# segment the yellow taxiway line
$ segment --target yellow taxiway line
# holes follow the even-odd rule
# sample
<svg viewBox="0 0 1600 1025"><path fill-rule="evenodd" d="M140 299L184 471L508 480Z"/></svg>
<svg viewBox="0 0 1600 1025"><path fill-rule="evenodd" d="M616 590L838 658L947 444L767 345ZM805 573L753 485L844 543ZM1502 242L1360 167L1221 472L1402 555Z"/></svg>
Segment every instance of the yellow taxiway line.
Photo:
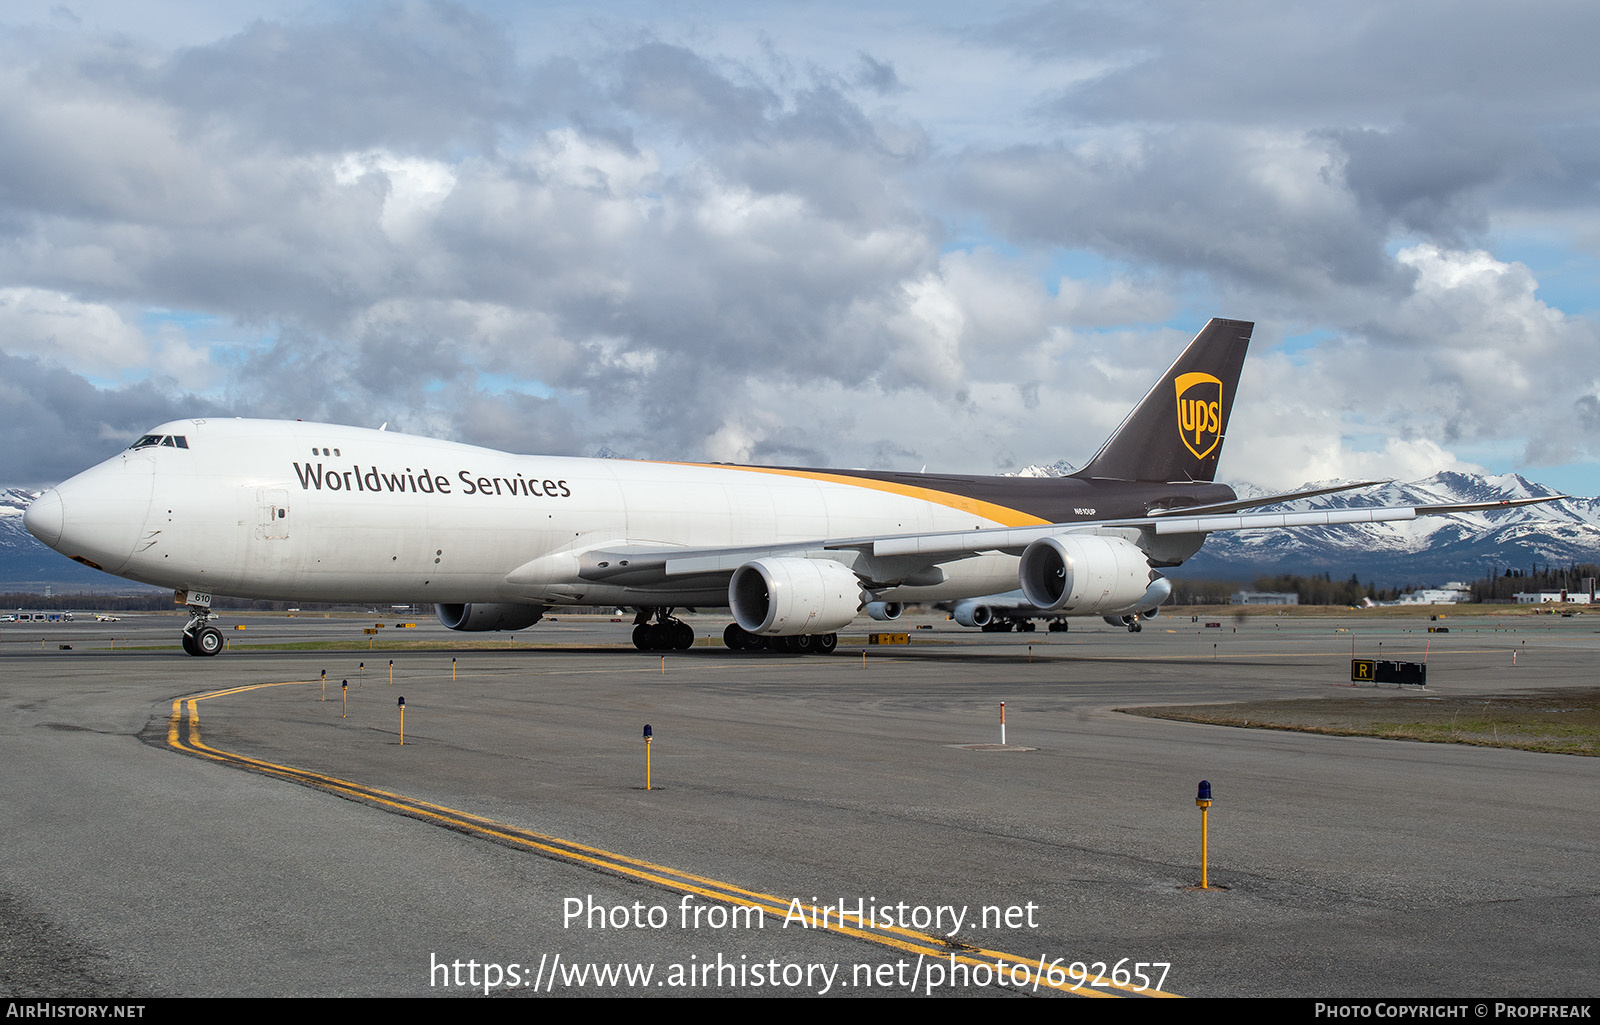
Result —
<svg viewBox="0 0 1600 1025"><path fill-rule="evenodd" d="M262 760L211 747L201 739L198 707L200 702L272 687L313 685L316 681L283 681L234 687L175 698L169 720L168 743L174 750L323 790L426 821L563 860L572 861L681 893L685 892L739 907L760 907L764 913L788 915L794 905L791 900L572 841L538 833L467 812L317 772ZM950 941L902 927L856 928L838 922L838 909L805 906L801 909L809 921L830 921L827 930L907 953L972 966L1028 966L1029 989L1045 988L1083 996L1104 997L1124 995L1175 997L1174 993L1116 983L1107 978L1092 987L1070 976L1058 963Z"/></svg>

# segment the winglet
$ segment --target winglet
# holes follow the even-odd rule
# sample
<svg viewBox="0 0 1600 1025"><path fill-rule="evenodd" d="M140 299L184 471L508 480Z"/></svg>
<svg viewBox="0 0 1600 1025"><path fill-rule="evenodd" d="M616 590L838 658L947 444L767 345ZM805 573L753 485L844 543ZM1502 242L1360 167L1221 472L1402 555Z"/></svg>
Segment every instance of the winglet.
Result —
<svg viewBox="0 0 1600 1025"><path fill-rule="evenodd" d="M1087 465L1072 476L1135 481L1213 481L1253 323L1212 318Z"/></svg>

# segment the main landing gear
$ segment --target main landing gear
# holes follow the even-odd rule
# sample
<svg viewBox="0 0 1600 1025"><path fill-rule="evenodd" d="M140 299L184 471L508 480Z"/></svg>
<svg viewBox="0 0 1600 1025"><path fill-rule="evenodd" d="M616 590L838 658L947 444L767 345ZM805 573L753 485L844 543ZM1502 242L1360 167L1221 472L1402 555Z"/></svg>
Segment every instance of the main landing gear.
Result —
<svg viewBox="0 0 1600 1025"><path fill-rule="evenodd" d="M215 656L223 650L224 638L220 631L213 627L206 625L211 615L209 607L189 605L191 616L183 631L181 638L184 651L191 656Z"/></svg>
<svg viewBox="0 0 1600 1025"><path fill-rule="evenodd" d="M687 650L692 647L695 638L693 628L672 616L672 608L646 607L637 609L633 631L633 644L641 651L660 651ZM724 642L728 649L734 651L771 651L798 654L830 654L836 649L838 641L836 633L768 637L750 633L733 622L724 630Z"/></svg>
<svg viewBox="0 0 1600 1025"><path fill-rule="evenodd" d="M724 641L727 648L734 651L748 651L767 650L798 654L831 654L837 647L837 633L766 637L750 633L735 623L727 625L724 634Z"/></svg>
<svg viewBox="0 0 1600 1025"><path fill-rule="evenodd" d="M638 650L649 651L687 650L692 647L695 638L693 627L671 616L671 608L640 608L636 615L632 641Z"/></svg>

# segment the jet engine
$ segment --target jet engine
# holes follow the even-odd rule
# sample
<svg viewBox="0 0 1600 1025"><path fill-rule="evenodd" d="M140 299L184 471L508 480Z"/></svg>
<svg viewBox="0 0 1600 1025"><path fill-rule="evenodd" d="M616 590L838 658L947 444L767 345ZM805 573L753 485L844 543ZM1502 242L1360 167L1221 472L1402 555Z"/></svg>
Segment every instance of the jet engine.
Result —
<svg viewBox="0 0 1600 1025"><path fill-rule="evenodd" d="M1087 534L1060 534L1036 540L1025 549L1019 565L1020 585L1027 600L1042 611L1088 614L1127 610L1136 606L1152 588L1151 575L1146 555L1135 545L1121 538Z"/></svg>
<svg viewBox="0 0 1600 1025"><path fill-rule="evenodd" d="M729 585L729 605L739 626L750 633L769 636L790 636L831 633L851 623L870 594L862 589L855 573L840 563L829 560L797 558L763 558L746 563L733 572Z"/></svg>
<svg viewBox="0 0 1600 1025"><path fill-rule="evenodd" d="M873 620L882 621L895 621L901 616L904 607L902 603L874 601L866 604L865 611Z"/></svg>
<svg viewBox="0 0 1600 1025"><path fill-rule="evenodd" d="M532 626L544 616L544 606L532 604L502 603L475 603L458 604L437 604L436 609L440 623L453 630L464 631L513 631Z"/></svg>
<svg viewBox="0 0 1600 1025"><path fill-rule="evenodd" d="M959 625L967 627L985 627L994 620L993 612L990 606L969 600L963 600L955 603L952 612L952 617Z"/></svg>

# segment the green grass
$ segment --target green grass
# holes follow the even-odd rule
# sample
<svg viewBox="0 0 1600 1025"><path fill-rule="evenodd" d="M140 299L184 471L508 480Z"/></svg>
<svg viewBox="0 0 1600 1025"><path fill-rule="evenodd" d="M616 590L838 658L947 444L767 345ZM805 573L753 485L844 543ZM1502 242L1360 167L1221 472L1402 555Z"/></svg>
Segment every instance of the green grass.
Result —
<svg viewBox="0 0 1600 1025"><path fill-rule="evenodd" d="M1124 708L1119 711L1156 718L1237 727L1519 749L1549 753L1595 756L1600 750L1600 689L1569 691L1547 691L1488 697L1427 698L1413 697L1373 697L1287 700L1216 705Z"/></svg>

